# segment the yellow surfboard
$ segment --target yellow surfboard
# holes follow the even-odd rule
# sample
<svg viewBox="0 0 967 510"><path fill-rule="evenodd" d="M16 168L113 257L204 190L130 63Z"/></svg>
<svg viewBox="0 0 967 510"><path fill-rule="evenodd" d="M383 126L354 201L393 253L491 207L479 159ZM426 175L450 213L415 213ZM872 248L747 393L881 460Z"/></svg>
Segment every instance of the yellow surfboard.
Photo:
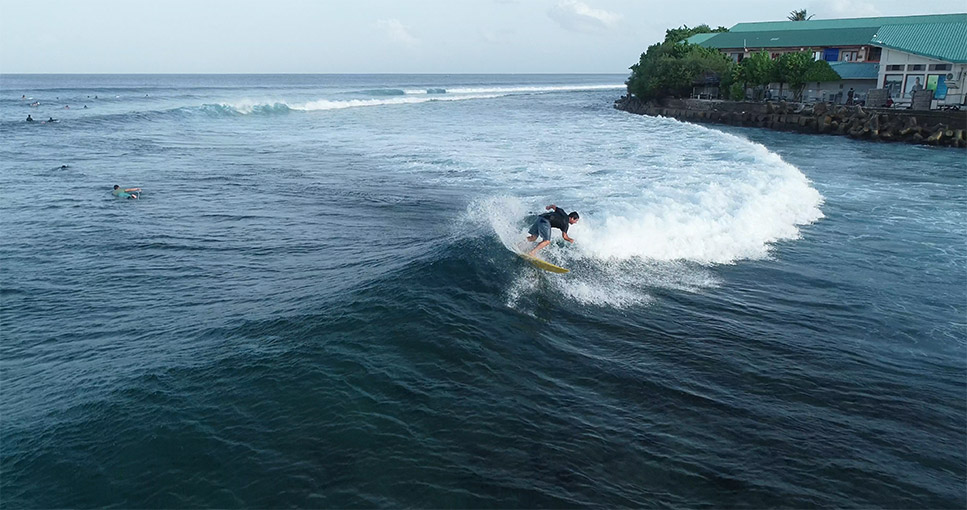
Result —
<svg viewBox="0 0 967 510"><path fill-rule="evenodd" d="M527 254L518 252L517 254L522 258L526 260L536 267L550 272L559 273L569 273L568 269L555 265L541 259L531 256Z"/></svg>

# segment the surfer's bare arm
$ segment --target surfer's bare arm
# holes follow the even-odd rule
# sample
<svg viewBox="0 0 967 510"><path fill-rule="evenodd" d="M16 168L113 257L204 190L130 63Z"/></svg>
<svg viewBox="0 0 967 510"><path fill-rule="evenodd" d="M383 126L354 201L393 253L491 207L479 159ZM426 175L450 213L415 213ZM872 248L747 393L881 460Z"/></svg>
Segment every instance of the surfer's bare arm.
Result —
<svg viewBox="0 0 967 510"><path fill-rule="evenodd" d="M127 188L123 190L126 192L137 191L141 191L141 188Z"/></svg>
<svg viewBox="0 0 967 510"><path fill-rule="evenodd" d="M567 233L566 232L562 232L562 235L565 240L572 243L575 241L573 238L569 237Z"/></svg>
<svg viewBox="0 0 967 510"><path fill-rule="evenodd" d="M556 209L556 205L554 204L553 204L546 206L545 210L554 210Z"/></svg>

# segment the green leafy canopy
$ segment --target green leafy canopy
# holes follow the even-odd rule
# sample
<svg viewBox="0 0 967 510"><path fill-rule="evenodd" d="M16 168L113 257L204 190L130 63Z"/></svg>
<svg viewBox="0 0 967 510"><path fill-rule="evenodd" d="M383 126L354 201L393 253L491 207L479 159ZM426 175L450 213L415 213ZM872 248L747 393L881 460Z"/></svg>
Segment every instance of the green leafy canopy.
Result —
<svg viewBox="0 0 967 510"><path fill-rule="evenodd" d="M679 97L689 94L696 79L705 74L710 73L725 74L729 69L732 61L719 51L684 42L689 37L696 34L728 31L723 26L713 30L704 24L693 28L684 26L666 31L665 41L649 46L646 52L641 54L639 62L630 67L632 72L626 84L630 93L643 100L649 100L668 96Z"/></svg>

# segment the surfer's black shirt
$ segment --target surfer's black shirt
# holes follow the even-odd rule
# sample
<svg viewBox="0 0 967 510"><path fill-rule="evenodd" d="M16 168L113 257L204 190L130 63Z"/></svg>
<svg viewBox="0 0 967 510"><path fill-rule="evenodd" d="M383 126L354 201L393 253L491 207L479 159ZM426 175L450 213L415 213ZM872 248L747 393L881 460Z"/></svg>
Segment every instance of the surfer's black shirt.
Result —
<svg viewBox="0 0 967 510"><path fill-rule="evenodd" d="M555 211L539 215L548 220L552 228L557 228L566 233L570 224L569 222L568 213L559 207L555 207Z"/></svg>

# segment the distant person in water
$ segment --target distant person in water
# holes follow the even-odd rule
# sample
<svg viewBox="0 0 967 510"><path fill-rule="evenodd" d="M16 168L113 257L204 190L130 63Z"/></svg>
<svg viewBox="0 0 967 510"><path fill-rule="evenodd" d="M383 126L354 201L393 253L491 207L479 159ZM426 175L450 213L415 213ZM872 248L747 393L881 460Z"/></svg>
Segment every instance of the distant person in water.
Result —
<svg viewBox="0 0 967 510"><path fill-rule="evenodd" d="M50 123L58 121L52 117L50 117L47 122Z"/></svg>
<svg viewBox="0 0 967 510"><path fill-rule="evenodd" d="M28 114L27 119L26 117L26 122L34 122L34 120L31 115Z"/></svg>
<svg viewBox="0 0 967 510"><path fill-rule="evenodd" d="M530 229L527 239L528 242L534 242L540 236L543 240L529 252L529 256L534 256L540 250L550 244L551 230L553 228L561 229L563 238L567 241L573 243L574 239L568 236L567 232L570 225L577 223L580 217L577 211L569 213L553 204L546 206L545 210L553 211L552 212L539 215L537 219Z"/></svg>
<svg viewBox="0 0 967 510"><path fill-rule="evenodd" d="M136 199L138 198L138 194L142 191L141 188L120 188L119 185L114 185L112 193L116 196L122 198L129 198Z"/></svg>

